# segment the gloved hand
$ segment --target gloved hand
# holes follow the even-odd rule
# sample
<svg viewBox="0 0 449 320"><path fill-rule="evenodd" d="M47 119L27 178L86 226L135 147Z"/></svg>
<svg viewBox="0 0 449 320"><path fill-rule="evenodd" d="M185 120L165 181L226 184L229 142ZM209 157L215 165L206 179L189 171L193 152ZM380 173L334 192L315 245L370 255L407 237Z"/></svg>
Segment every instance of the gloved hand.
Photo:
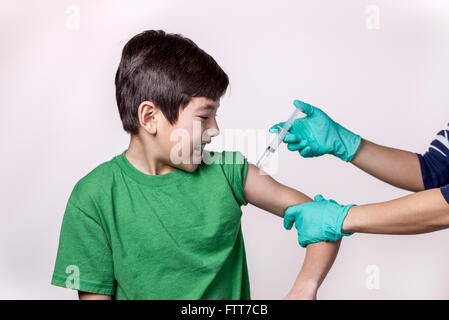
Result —
<svg viewBox="0 0 449 320"><path fill-rule="evenodd" d="M351 161L360 146L361 137L346 129L334 121L322 110L311 105L295 99L294 105L300 108L306 115L307 117L296 119L293 123L283 140L288 146L289 151L298 151L300 155L307 158L320 156L326 154L331 154L347 162ZM271 127L268 131L275 133L280 132L279 126L283 127L284 121Z"/></svg>
<svg viewBox="0 0 449 320"><path fill-rule="evenodd" d="M294 223L298 233L298 241L301 247L305 247L310 243L325 241L338 241L341 237L351 235L354 233L341 233L342 226L349 210L355 204L347 205L341 205L333 200L326 200L321 194L314 196L314 201L299 205L291 206L286 209L284 217L284 227L289 231Z"/></svg>

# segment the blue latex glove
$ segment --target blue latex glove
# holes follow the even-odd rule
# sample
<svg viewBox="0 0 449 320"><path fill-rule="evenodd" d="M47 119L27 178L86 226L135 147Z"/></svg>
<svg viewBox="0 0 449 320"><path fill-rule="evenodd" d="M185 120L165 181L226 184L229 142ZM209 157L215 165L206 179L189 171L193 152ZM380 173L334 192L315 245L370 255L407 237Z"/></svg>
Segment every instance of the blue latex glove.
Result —
<svg viewBox="0 0 449 320"><path fill-rule="evenodd" d="M346 129L334 121L322 110L311 105L295 99L294 105L300 108L307 117L296 119L293 123L283 140L287 144L290 151L298 151L303 158L315 157L327 154L331 154L347 162L351 161L360 146L361 137ZM280 131L279 126L283 127L284 121L271 127L268 131L275 133Z"/></svg>
<svg viewBox="0 0 449 320"><path fill-rule="evenodd" d="M326 200L321 194L314 196L314 201L298 205L292 206L286 209L284 217L284 227L289 231L294 223L298 233L298 241L301 247L305 247L310 243L325 241L336 241L345 236L351 235L354 233L342 233L341 231L344 220L349 210L355 204L347 205L341 205L333 200Z"/></svg>

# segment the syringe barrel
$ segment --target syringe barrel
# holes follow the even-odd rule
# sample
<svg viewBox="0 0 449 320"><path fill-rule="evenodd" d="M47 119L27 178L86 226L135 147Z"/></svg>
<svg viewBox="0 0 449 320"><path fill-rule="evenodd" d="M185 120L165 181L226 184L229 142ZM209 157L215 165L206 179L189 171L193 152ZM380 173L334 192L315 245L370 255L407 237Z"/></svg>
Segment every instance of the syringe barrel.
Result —
<svg viewBox="0 0 449 320"><path fill-rule="evenodd" d="M284 124L284 125L280 130L280 131L272 140L262 156L256 164L259 168L268 157L271 153L275 152L287 133L291 126L293 122L298 116L298 115L301 111L300 107L296 107L295 110Z"/></svg>
<svg viewBox="0 0 449 320"><path fill-rule="evenodd" d="M284 131L283 133L281 129L280 135L284 134L283 135L282 140L290 128L294 121L297 117L298 115L301 111L297 106L294 111L289 118L285 123L283 127L285 129L285 133Z"/></svg>
<svg viewBox="0 0 449 320"><path fill-rule="evenodd" d="M298 116L298 115L301 111L297 106L294 111L289 118L284 124L277 135L273 139L270 144L270 147L276 150L277 148L283 140L284 138L294 121Z"/></svg>

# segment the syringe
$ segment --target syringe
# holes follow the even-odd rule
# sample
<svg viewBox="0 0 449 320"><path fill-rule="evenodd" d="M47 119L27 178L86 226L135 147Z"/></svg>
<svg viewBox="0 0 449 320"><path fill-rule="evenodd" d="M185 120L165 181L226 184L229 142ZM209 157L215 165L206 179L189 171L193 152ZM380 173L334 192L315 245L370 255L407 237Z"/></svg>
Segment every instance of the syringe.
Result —
<svg viewBox="0 0 449 320"><path fill-rule="evenodd" d="M278 127L280 128L280 132L273 139L265 151L256 164L257 167L260 168L268 157L273 153L275 152L287 133L293 122L298 116L302 110L298 107L296 107L294 111L289 118L285 123L283 127Z"/></svg>

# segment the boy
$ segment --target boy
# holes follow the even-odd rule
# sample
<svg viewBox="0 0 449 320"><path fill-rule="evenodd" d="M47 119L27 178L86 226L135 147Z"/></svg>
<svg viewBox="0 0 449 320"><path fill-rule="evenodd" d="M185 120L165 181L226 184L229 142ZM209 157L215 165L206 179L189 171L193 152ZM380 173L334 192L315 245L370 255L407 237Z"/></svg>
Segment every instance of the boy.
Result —
<svg viewBox="0 0 449 320"><path fill-rule="evenodd" d="M267 175L263 175L238 152L211 153L202 150L219 132L215 118L221 97L228 87L228 77L213 59L190 40L176 34L167 34L162 31L146 31L135 36L125 45L115 80L117 102L123 127L131 136L129 147L123 153L100 165L79 181L74 188L68 202L62 225L58 253L51 284L78 290L80 299L251 299L244 243L241 228L241 206L249 203L282 217L287 207L312 200L303 194L280 184ZM332 264L338 251L339 242L329 243L322 242L309 246L303 267L291 291L286 298L315 298L317 290ZM184 138L180 144L172 139L179 134ZM273 199L272 194L280 195Z"/></svg>

